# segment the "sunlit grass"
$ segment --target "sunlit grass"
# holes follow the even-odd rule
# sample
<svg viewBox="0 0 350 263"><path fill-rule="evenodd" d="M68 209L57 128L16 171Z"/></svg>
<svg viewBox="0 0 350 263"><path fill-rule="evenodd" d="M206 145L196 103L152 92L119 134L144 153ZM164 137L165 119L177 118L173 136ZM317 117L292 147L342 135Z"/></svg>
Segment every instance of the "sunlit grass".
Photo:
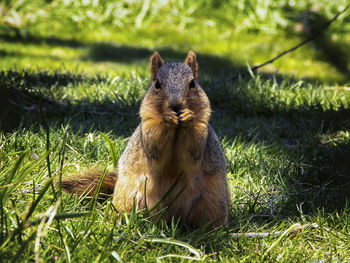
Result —
<svg viewBox="0 0 350 263"><path fill-rule="evenodd" d="M345 2L315 1L223 1L151 1L148 7L137 2L55 1L7 1L4 5L8 14L2 17L0 51L0 167L0 261L104 262L111 261L137 262L172 261L179 262L197 259L204 261L262 262L271 261L350 261L349 217L350 95L348 77L322 55L322 51L311 43L267 66L253 76L249 75L231 82L225 80L250 66L260 63L297 44L307 36L296 29L306 9L315 10L328 19L345 6ZM92 167L111 168L126 147L128 139L139 122L138 112L140 103L150 83L149 56L157 49L165 60L183 61L188 50L197 51L199 66L199 82L208 94L213 110L211 122L220 139L228 164L228 184L232 201L229 225L216 229L188 229L179 222L155 224L145 211L114 214L110 199L99 201L61 194L60 189L49 181L50 175L56 181L61 176L72 176ZM290 236L260 238L232 237L232 233L285 231L296 223L319 225ZM345 13L330 29L331 44L349 45L349 36L345 33L349 23ZM115 146L115 155L111 157L108 141L100 133L106 134ZM339 55L349 56L349 50ZM147 11L143 17L142 8Z"/></svg>

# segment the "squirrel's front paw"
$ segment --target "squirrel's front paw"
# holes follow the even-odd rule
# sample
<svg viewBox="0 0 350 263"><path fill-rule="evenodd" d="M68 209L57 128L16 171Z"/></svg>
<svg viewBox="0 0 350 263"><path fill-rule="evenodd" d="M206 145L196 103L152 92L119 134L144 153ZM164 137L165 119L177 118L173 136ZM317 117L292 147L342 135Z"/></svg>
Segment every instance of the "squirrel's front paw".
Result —
<svg viewBox="0 0 350 263"><path fill-rule="evenodd" d="M163 119L164 117L164 122L169 126L178 126L179 124L177 113L173 111L166 111L168 112L164 112Z"/></svg>
<svg viewBox="0 0 350 263"><path fill-rule="evenodd" d="M179 114L180 112L178 119L179 124L187 124L194 120L195 116L194 112L191 110L187 108L185 109L180 111Z"/></svg>

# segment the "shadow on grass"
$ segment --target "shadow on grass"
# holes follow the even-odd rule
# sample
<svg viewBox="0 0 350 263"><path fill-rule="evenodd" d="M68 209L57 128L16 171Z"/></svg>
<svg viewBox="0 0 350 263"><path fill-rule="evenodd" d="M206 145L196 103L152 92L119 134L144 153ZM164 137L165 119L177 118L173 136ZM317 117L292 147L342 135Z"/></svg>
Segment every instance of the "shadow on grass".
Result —
<svg viewBox="0 0 350 263"><path fill-rule="evenodd" d="M8 42L16 43L37 44L43 44L55 46L64 46L74 48L84 48L88 50L87 55L86 55L80 59L96 62L115 62L127 64L144 62L148 63L154 51L158 51L162 57L164 61L184 61L188 51L183 52L174 50L170 48L160 48L153 50L145 48L120 45L104 42L80 42L76 40L63 39L52 37L48 38L29 36L25 38L18 36L14 36L2 34L0 38ZM200 67L201 77L214 77L216 78L227 77L242 71L247 68L239 64L233 63L231 59L227 59L223 57L207 54L198 53L197 57ZM4 50L0 55L1 56L5 56L9 55L13 56L17 54L13 52L8 55Z"/></svg>
<svg viewBox="0 0 350 263"><path fill-rule="evenodd" d="M144 63L147 65L151 56L155 50L159 52L165 61L184 61L187 54L188 50L184 52L165 47L154 50L146 48L120 45L110 42L84 42L73 39L66 39L54 37L45 37L28 35L24 37L20 35L3 34L0 34L0 39L12 43L31 44L42 45L59 46L86 50L85 55L79 59L94 62L111 62L127 64L137 64ZM197 53L200 70L199 78L202 79L208 78L213 79L227 79L240 73L247 70L247 66L233 62L233 59L207 54ZM326 33L315 39L314 44L315 48L319 49L319 58L327 61L335 66L338 70L349 78L349 70L347 60L346 46L342 45L331 40L330 36ZM6 56L19 57L27 54L12 52L0 51L0 57L6 60ZM320 82L319 78L310 79L302 78L311 82ZM44 57L50 59L63 59L55 56L49 55ZM272 74L276 77L282 79L287 76L276 74ZM42 55L28 54L29 57L43 57ZM268 77L272 75L261 73ZM331 79L327 82L336 82ZM338 80L343 84L344 80ZM288 76L290 78L294 76Z"/></svg>
<svg viewBox="0 0 350 263"><path fill-rule="evenodd" d="M155 51L159 52L164 61L185 61L188 51L182 52L174 50L170 48L159 48L156 50L126 46L120 46L108 43L100 43L98 44L93 44L90 48L89 55L84 59L92 60L97 62L104 61L108 61L128 63L138 61L148 61ZM234 63L229 59L213 55L197 53L197 59L200 66L200 75L204 75L212 78L227 77L231 74L236 74L244 70L244 66Z"/></svg>
<svg viewBox="0 0 350 263"><path fill-rule="evenodd" d="M331 110L325 111L312 107L289 110L280 109L276 108L272 110L258 98L252 99L244 94L233 96L229 93L220 91L220 86L211 81L202 84L207 91L213 106L213 119L214 127L221 137L225 136L229 139L233 139L239 136L248 143L253 142L265 143L275 145L280 148L287 158L297 163L296 167L302 167L306 163L308 168L303 174L300 169L294 170L291 175L287 169L283 178L285 186L286 200L279 209L281 216L296 214L296 204L304 203L304 213L314 213L318 208L330 211L344 208L350 192L349 182L350 160L350 147L349 143L341 145L330 145L322 143L319 136L324 133L333 134L345 129L350 129L349 117L350 109ZM98 83L106 81L102 78L89 78L78 75L41 72L37 73L9 71L0 73L0 90L1 94L0 109L2 116L0 130L8 132L19 127L28 127L34 124L40 126L39 104L40 96L45 117L50 126L60 125L64 123L70 123L70 127L75 131L84 132L96 130L107 132L111 131L117 135L129 137L138 123L138 108L141 100L136 100L129 103L121 101L98 103L83 101L58 103L45 96L45 89L53 86L58 89L67 85L78 82ZM36 43L48 41L54 45L65 45L75 47L89 47L89 54L85 59L96 61L111 61L127 63L148 60L153 51L148 49L128 47L121 47L106 43L96 43L88 44L54 39L52 40L28 39ZM239 71L243 67L234 65L230 60L210 55L198 54L198 59L200 66L200 72L211 79L218 76L228 76L221 71L223 67L232 73ZM159 51L165 61L174 60L184 61L187 52L178 52L171 49L160 49ZM250 137L247 131L257 128L261 135ZM42 96L34 87L43 86ZM247 123L235 128L238 120ZM285 76L277 76L278 80ZM267 78L273 77L266 74Z"/></svg>
<svg viewBox="0 0 350 263"><path fill-rule="evenodd" d="M318 208L330 211L344 208L350 193L350 158L350 143L335 145L320 141L323 134L333 135L342 130L350 129L350 109L344 109L323 111L316 108L285 110L278 109L272 110L262 105L258 105L261 101L253 100L241 95L233 96L226 92L221 93L214 89L208 91L214 111L212 119L213 125L220 137L224 136L230 140L239 137L246 143L257 143L271 145L280 149L281 158L294 163L293 167L278 168L275 172L281 174L283 182L284 200L277 209L280 216L289 216L297 213L296 204L303 204L304 213L314 213ZM5 96L1 97L1 111L6 113L2 118L0 129L8 133L13 129L37 126L41 125L39 110L40 104L40 95L46 121L52 127L60 127L60 125L69 123L72 130L83 134L92 131L113 132L115 135L129 137L139 121L138 117L139 100L126 104L122 101L107 101L103 103L93 103L86 100L71 102L67 101L59 103L40 93L34 88L38 86L59 88L66 85L83 81L91 83L96 83L106 81L102 79L88 78L80 75L64 74L34 73L9 71L0 73L0 92ZM255 105L256 108L246 108L246 105ZM277 190L281 187L276 185Z"/></svg>
<svg viewBox="0 0 350 263"><path fill-rule="evenodd" d="M4 40L8 42L16 43L35 44L42 45L63 46L67 47L76 48L84 47L88 44L72 39L65 39L54 37L40 37L36 36L28 35L24 37L20 35L10 34L6 34L2 33L1 35L0 33L0 39Z"/></svg>
<svg viewBox="0 0 350 263"><path fill-rule="evenodd" d="M90 131L97 130L104 132L112 131L117 134L123 136L129 136L131 131L136 127L138 120L138 109L140 101L127 102L116 99L113 101L106 103L91 102L87 100L73 101L65 100L62 102L58 102L48 97L49 91L45 90L52 88L59 89L70 84L86 83L95 84L108 81L102 77L90 78L80 75L57 73L39 72L37 73L10 71L0 72L0 105L1 118L0 129L5 132L10 132L15 129L29 127L39 127L42 123L40 112L40 106L42 107L45 118L49 125L60 125L69 122L74 131L79 131L83 133Z"/></svg>
<svg viewBox="0 0 350 263"><path fill-rule="evenodd" d="M348 51L350 48L349 44L342 43L332 40L331 31L329 30L325 30L319 35L313 39L311 43L316 50L318 59L325 61L329 63L335 67L340 73L342 73L347 80L350 80L350 68ZM328 24L329 19L323 15L317 12L310 10L306 10L301 17L302 28L301 33L304 38L316 34L322 30L323 25Z"/></svg>
<svg viewBox="0 0 350 263"><path fill-rule="evenodd" d="M302 104L296 107L286 108L281 107L271 108L271 103L277 103L267 96L269 103L258 97L246 96L245 92L241 93L237 92L222 91L218 90L209 90L213 111L212 123L220 137L226 137L227 140L232 141L239 138L248 149L252 145L260 145L257 149L272 148L271 156L281 162L281 164L275 164L276 161L252 160L246 157L251 168L240 159L235 161L248 166L246 174L250 174L249 169L253 169L253 174L263 172L265 178L273 185L275 190L271 190L265 189L272 198L262 201L253 199L260 195L256 192L254 197L250 196L245 205L255 207L248 214L257 221L269 221L278 218L299 215L298 206L302 209L304 214L316 214L318 209L328 212L341 210L346 207L350 199L350 139L339 139L340 134L350 130L350 109L342 107L334 110L322 110L322 104L316 104L306 106ZM277 206L271 206L276 190L279 194ZM234 161L230 168L233 174L237 174L236 169L243 169L235 167ZM260 207L255 203L261 203ZM270 213L273 208L273 215Z"/></svg>
<svg viewBox="0 0 350 263"><path fill-rule="evenodd" d="M63 59L58 56L53 55L49 55L29 54L18 51L10 51L0 50L0 59L6 59L6 57L21 58L28 56L28 57L33 58L41 59L56 60L61 60Z"/></svg>

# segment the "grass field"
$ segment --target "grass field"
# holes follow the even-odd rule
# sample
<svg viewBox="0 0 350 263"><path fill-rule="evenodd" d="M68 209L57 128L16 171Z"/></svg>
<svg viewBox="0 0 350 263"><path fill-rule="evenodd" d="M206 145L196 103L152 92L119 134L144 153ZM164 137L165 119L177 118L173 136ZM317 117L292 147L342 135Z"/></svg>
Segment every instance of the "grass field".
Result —
<svg viewBox="0 0 350 263"><path fill-rule="evenodd" d="M345 7L348 1L273 1L265 0L215 1L92 1L9 1L0 2L0 201L0 262L107 262L111 261L130 262L180 262L193 260L212 261L253 262L277 261L286 262L350 262L350 86L350 10L346 11L318 38L253 74L231 81L226 79L252 66L258 64L299 43ZM221 141L228 164L228 183L232 199L230 225L210 231L204 228L191 230L177 222L167 226L162 222L155 223L143 210L112 216L111 200L84 199L62 193L52 182L62 177L76 174L89 167L112 168L113 162L108 142L100 133L106 134L114 144L117 158L121 155L131 134L139 122L138 109L150 82L149 58L157 49L165 60L184 60L188 50L194 50L199 58L199 81L210 99L213 111L211 122ZM261 238L235 237L231 233L270 232L282 231L282 236ZM318 224L291 235L287 235L296 225Z"/></svg>

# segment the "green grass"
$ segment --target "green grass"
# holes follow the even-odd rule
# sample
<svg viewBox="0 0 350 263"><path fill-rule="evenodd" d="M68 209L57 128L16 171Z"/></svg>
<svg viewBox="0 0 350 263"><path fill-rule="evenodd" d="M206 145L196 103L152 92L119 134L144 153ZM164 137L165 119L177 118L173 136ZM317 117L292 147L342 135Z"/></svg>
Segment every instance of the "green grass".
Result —
<svg viewBox="0 0 350 263"><path fill-rule="evenodd" d="M150 5L127 1L5 1L0 8L6 14L0 18L0 228L0 262L34 261L83 262L129 261L136 262L148 261L183 262L191 259L252 262L275 261L327 261L345 262L350 260L350 213L349 209L350 177L350 97L348 72L350 55L349 10L336 21L321 37L262 69L260 73L230 82L225 79L251 66L260 63L297 44L326 20L331 18L345 6L345 1L196 1L151 1ZM156 49L165 60L184 60L188 50L195 50L198 56L200 83L209 96L213 110L211 122L222 143L228 163L228 183L232 199L230 224L212 231L204 228L192 230L178 222L168 225L157 223L143 211L114 215L111 200L84 199L64 194L48 180L76 174L89 167L112 168L114 158L119 158L139 121L138 108L150 82L149 58ZM317 223L319 227L288 236L260 238L232 237L232 233L285 231L295 223L306 224ZM112 157L108 143L100 133L106 134L115 145L116 154Z"/></svg>

